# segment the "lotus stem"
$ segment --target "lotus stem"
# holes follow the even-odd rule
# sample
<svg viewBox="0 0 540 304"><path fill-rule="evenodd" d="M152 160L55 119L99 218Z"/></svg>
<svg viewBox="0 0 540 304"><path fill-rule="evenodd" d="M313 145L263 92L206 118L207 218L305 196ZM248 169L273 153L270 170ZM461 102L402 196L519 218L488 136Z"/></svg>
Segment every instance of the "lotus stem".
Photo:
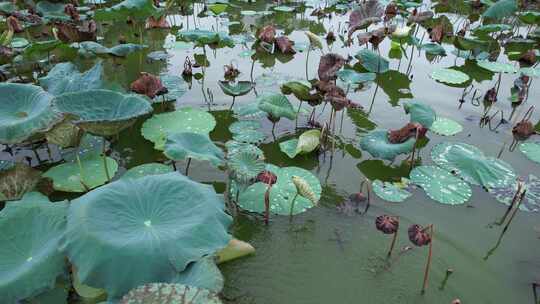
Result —
<svg viewBox="0 0 540 304"><path fill-rule="evenodd" d="M110 181L110 177L108 167L106 152L106 142L105 137L102 137L102 154L104 166L105 171L107 180L108 183Z"/></svg>
<svg viewBox="0 0 540 304"><path fill-rule="evenodd" d="M368 212L370 205L370 197L371 189L370 182L367 178L363 180L360 186L360 193L361 191L362 193L364 184L365 184L367 200L366 206L364 210L363 214L365 214Z"/></svg>
<svg viewBox="0 0 540 304"><path fill-rule="evenodd" d="M396 231L393 235L391 244L389 250L387 254L387 257L390 258L394 247L397 239L398 231L397 229Z"/></svg>
<svg viewBox="0 0 540 304"><path fill-rule="evenodd" d="M511 202L504 214L502 218L495 224L500 225L501 225L505 222L507 217L510 213L514 206L517 202L520 197L520 194L523 188L523 183L519 182L518 181L518 186L516 192L513 197Z"/></svg>
<svg viewBox="0 0 540 304"><path fill-rule="evenodd" d="M185 171L185 175L188 176L190 164L191 164L191 158L188 158L186 167Z"/></svg>
<svg viewBox="0 0 540 304"><path fill-rule="evenodd" d="M498 94L501 82L502 74L502 72L499 72L497 83L496 96L498 96Z"/></svg>
<svg viewBox="0 0 540 304"><path fill-rule="evenodd" d="M300 194L296 193L291 203L290 210L290 219L292 219L294 206L295 205L295 201L297 197Z"/></svg>
<svg viewBox="0 0 540 304"><path fill-rule="evenodd" d="M415 154L418 142L419 137L419 133L417 128L415 138L415 142L413 146L413 150L411 155L410 168L409 173L414 168L415 158Z"/></svg>
<svg viewBox="0 0 540 304"><path fill-rule="evenodd" d="M254 82L253 77L254 68L255 60L252 60L252 62L250 74L250 79L252 83Z"/></svg>
<svg viewBox="0 0 540 304"><path fill-rule="evenodd" d="M502 241L503 237L507 231L513 219L517 213L519 209L519 207L526 193L526 190L521 193L521 194L519 199L507 223L504 227L500 234L498 239L494 247L489 250L483 260L487 260L496 250L500 245Z"/></svg>
<svg viewBox="0 0 540 304"><path fill-rule="evenodd" d="M450 268L448 268L445 275L444 279L443 279L439 288L440 290L444 290L446 286L448 280L450 276L453 272L454 271Z"/></svg>
<svg viewBox="0 0 540 304"><path fill-rule="evenodd" d="M428 280L430 268L432 257L432 246L434 239L434 233L433 224L431 224L430 226L425 229L429 229L430 233L431 240L429 244L429 249L428 254L427 261L424 274L423 283L421 293L422 295L425 294L428 284Z"/></svg>
<svg viewBox="0 0 540 304"><path fill-rule="evenodd" d="M309 80L308 71L309 55L310 55L311 45L308 48L306 58L305 72L306 80Z"/></svg>
<svg viewBox="0 0 540 304"><path fill-rule="evenodd" d="M76 154L76 159L79 169L79 173L80 177L79 179L81 184L86 191L88 191L90 190L86 185L84 181L84 173L83 169L79 156L79 147L77 147Z"/></svg>
<svg viewBox="0 0 540 304"><path fill-rule="evenodd" d="M265 193L264 199L265 205L265 215L264 217L265 225L267 225L269 224L269 220L270 198L270 191L272 186L273 185L269 184Z"/></svg>
<svg viewBox="0 0 540 304"><path fill-rule="evenodd" d="M533 282L532 285L533 294L534 300L534 304L538 304L539 303L538 298L537 291L537 287L540 285L536 282Z"/></svg>
<svg viewBox="0 0 540 304"><path fill-rule="evenodd" d="M231 97L233 98L231 106L230 106L229 110L232 110L235 103L236 96Z"/></svg>
<svg viewBox="0 0 540 304"><path fill-rule="evenodd" d="M376 88L373 95L369 109L367 113L369 115L371 113L374 103L377 93L379 86L378 82L376 85Z"/></svg>
<svg viewBox="0 0 540 304"><path fill-rule="evenodd" d="M173 159L171 162L174 172L175 171L177 171L176 163Z"/></svg>
<svg viewBox="0 0 540 304"><path fill-rule="evenodd" d="M275 127L276 123L275 122L271 122L273 123L271 132L275 141L276 138L275 135Z"/></svg>
<svg viewBox="0 0 540 304"><path fill-rule="evenodd" d="M301 100L298 107L296 115L295 124L295 129L297 129L298 125L298 119L300 111L303 101Z"/></svg>

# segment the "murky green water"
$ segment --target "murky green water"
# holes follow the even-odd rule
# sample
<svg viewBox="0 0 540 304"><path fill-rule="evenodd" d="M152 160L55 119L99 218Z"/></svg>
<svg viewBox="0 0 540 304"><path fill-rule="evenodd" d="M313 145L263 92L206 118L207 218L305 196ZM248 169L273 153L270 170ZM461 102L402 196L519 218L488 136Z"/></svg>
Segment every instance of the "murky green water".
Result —
<svg viewBox="0 0 540 304"><path fill-rule="evenodd" d="M480 68L451 54L452 45L444 44L449 56L429 62L423 51L406 49L412 61L390 59L391 72L378 76L376 83L348 95L350 99L362 105L366 111L352 110L338 113L338 121L344 114L341 137L345 145L334 152L305 156L292 160L280 151L277 142L290 138L294 130L294 122L282 119L276 127L276 141L272 138L270 121L262 121L267 138L262 146L268 163L284 166L296 165L310 170L319 177L324 191L320 206L294 218L291 223L287 217L273 216L268 227L261 220L247 215L239 215L232 229L235 237L251 243L257 250L256 255L231 262L220 266L227 280L223 296L232 303L245 304L306 303L449 303L457 297L464 303L532 303L531 282L537 279L540 268L540 226L537 214L519 212L499 247L487 261L482 258L496 242L501 228L489 225L499 219L506 209L481 188L473 186L473 196L468 204L457 206L441 205L428 198L421 189L413 190L413 197L402 203L387 203L374 196L368 215L346 215L336 208L352 193L357 192L364 177L371 179L394 180L408 175L408 167L400 157L392 164L375 159L357 148L359 136L378 126L393 129L402 127L409 119L403 112L399 98L415 98L432 106L439 114L453 119L463 125L464 131L450 138L429 134L429 142L420 152L423 165L431 163L429 153L434 145L445 140L474 144L490 156L496 156L504 145L512 142L511 127L524 113L529 105L538 104L540 90L533 80L527 103L517 109L511 122L501 126L496 132L478 126L483 108L470 103L470 93L461 107L459 101L464 88L447 86L428 77L434 67L465 66L482 75ZM185 28L220 29L237 35L265 24L274 24L294 41L307 43L306 29L323 36L326 31L338 31L346 27L347 16L319 19L310 16L311 8L302 13L278 13L264 17L240 15L241 10L268 10L271 1L258 1L253 4L231 0L235 8L229 10L229 18L197 17L203 6L197 3L191 16L170 16L170 23ZM223 66L232 62L237 65L242 73L238 80L250 80L251 59L238 56L246 47L238 45L232 49L207 50L210 65L205 71L204 82L193 80L191 88L176 105L209 108L218 121L217 127L211 134L212 139L223 143L232 137L227 128L235 119L229 109L231 98L223 94L216 83L223 78ZM158 62L147 59L147 53L161 48L167 30L145 30L144 41L152 48L130 55L125 59L107 60L106 73L109 80L125 85L135 80L140 72L181 74L185 57L203 53L201 49L174 50L172 59ZM257 83L256 92L237 98L236 105L254 102L258 93L279 90L279 80L290 78L305 78L306 53L298 53L292 58L275 58L271 56L254 62L253 77ZM113 153L124 169L166 158L139 134L143 119L118 137L112 145ZM427 294L419 295L428 248L412 247L405 230L411 223L434 224L433 260ZM375 217L382 214L400 215L401 229L398 240L398 253L388 261L384 257L391 239L376 230L374 224ZM198 181L214 184L219 191L224 190L225 174L204 163L195 161L191 164L190 177ZM518 152L510 152L506 149L501 155L522 176L539 172L539 165L531 162ZM113 24L103 30L105 44L115 42L121 33L130 42L139 42L138 30L127 24ZM503 75L498 102L494 107L503 110L507 119L512 109L507 100L515 75ZM324 45L324 52L334 52L346 57L363 48L356 45L346 49L339 40L331 45ZM308 72L310 78L316 77L320 51L310 53ZM493 86L497 76L489 75L481 82L473 81L473 86L483 92ZM454 270L444 290L438 289L449 267ZM463 21L464 15L446 14L454 25ZM329 117L329 106L324 113L317 112L317 120L324 123ZM381 54L387 56L390 46L388 39L380 45ZM213 104L206 104L207 87L213 96ZM276 83L268 85L262 79L276 78ZM308 120L305 114L299 120L301 127ZM227 27L227 21L237 21L241 23ZM458 1L448 1L450 6L463 4ZM160 105L155 105L156 112L166 110ZM82 60L81 64L90 66L93 62ZM181 171L186 163L177 163ZM290 96L296 106L299 101ZM533 117L537 122L538 112Z"/></svg>

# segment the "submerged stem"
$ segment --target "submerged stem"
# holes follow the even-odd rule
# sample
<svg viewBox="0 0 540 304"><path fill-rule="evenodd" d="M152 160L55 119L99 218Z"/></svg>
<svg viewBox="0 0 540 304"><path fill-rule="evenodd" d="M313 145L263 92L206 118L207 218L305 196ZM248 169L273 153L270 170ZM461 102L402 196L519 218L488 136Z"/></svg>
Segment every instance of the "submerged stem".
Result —
<svg viewBox="0 0 540 304"><path fill-rule="evenodd" d="M104 165L105 172L106 174L107 182L111 181L110 180L110 177L108 167L106 152L106 142L105 137L102 137L102 154Z"/></svg>

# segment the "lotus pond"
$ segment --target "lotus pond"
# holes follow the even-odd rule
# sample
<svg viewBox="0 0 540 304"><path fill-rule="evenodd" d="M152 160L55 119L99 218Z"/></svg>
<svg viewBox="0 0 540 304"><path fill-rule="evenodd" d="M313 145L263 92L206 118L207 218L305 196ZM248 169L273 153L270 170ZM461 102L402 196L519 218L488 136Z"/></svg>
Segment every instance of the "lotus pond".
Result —
<svg viewBox="0 0 540 304"><path fill-rule="evenodd" d="M390 1L386 0L348 1L332 0L282 1L74 0L0 1L0 287L0 303L416 303L538 303L536 287L540 282L540 120L537 58L540 38L540 12L535 1L497 0Z"/></svg>

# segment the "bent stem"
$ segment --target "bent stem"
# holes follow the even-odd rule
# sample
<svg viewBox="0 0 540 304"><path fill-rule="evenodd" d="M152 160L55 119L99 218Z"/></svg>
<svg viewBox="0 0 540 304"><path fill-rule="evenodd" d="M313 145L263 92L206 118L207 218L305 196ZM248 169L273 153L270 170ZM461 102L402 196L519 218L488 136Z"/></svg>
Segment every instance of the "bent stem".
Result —
<svg viewBox="0 0 540 304"><path fill-rule="evenodd" d="M396 232L394 232L391 244L389 250L387 254L387 258L390 258L394 247L397 239L398 231L397 229Z"/></svg>
<svg viewBox="0 0 540 304"><path fill-rule="evenodd" d="M432 246L434 238L434 233L433 224L431 224L430 226L425 229L429 229L430 233L431 240L429 244L429 250L424 275L423 284L421 292L422 295L425 294L425 290L427 289L429 272L432 258Z"/></svg>
<svg viewBox="0 0 540 304"><path fill-rule="evenodd" d="M102 137L102 154L104 165L105 172L106 174L107 182L111 181L110 180L110 176L109 173L107 160L106 153L106 142L105 137Z"/></svg>
<svg viewBox="0 0 540 304"><path fill-rule="evenodd" d="M294 205L295 205L295 201L297 197L300 194L296 193L291 203L290 210L290 219L292 220Z"/></svg>
<svg viewBox="0 0 540 304"><path fill-rule="evenodd" d="M235 103L236 96L231 97L233 98L231 106L230 106L229 110L232 110Z"/></svg>

